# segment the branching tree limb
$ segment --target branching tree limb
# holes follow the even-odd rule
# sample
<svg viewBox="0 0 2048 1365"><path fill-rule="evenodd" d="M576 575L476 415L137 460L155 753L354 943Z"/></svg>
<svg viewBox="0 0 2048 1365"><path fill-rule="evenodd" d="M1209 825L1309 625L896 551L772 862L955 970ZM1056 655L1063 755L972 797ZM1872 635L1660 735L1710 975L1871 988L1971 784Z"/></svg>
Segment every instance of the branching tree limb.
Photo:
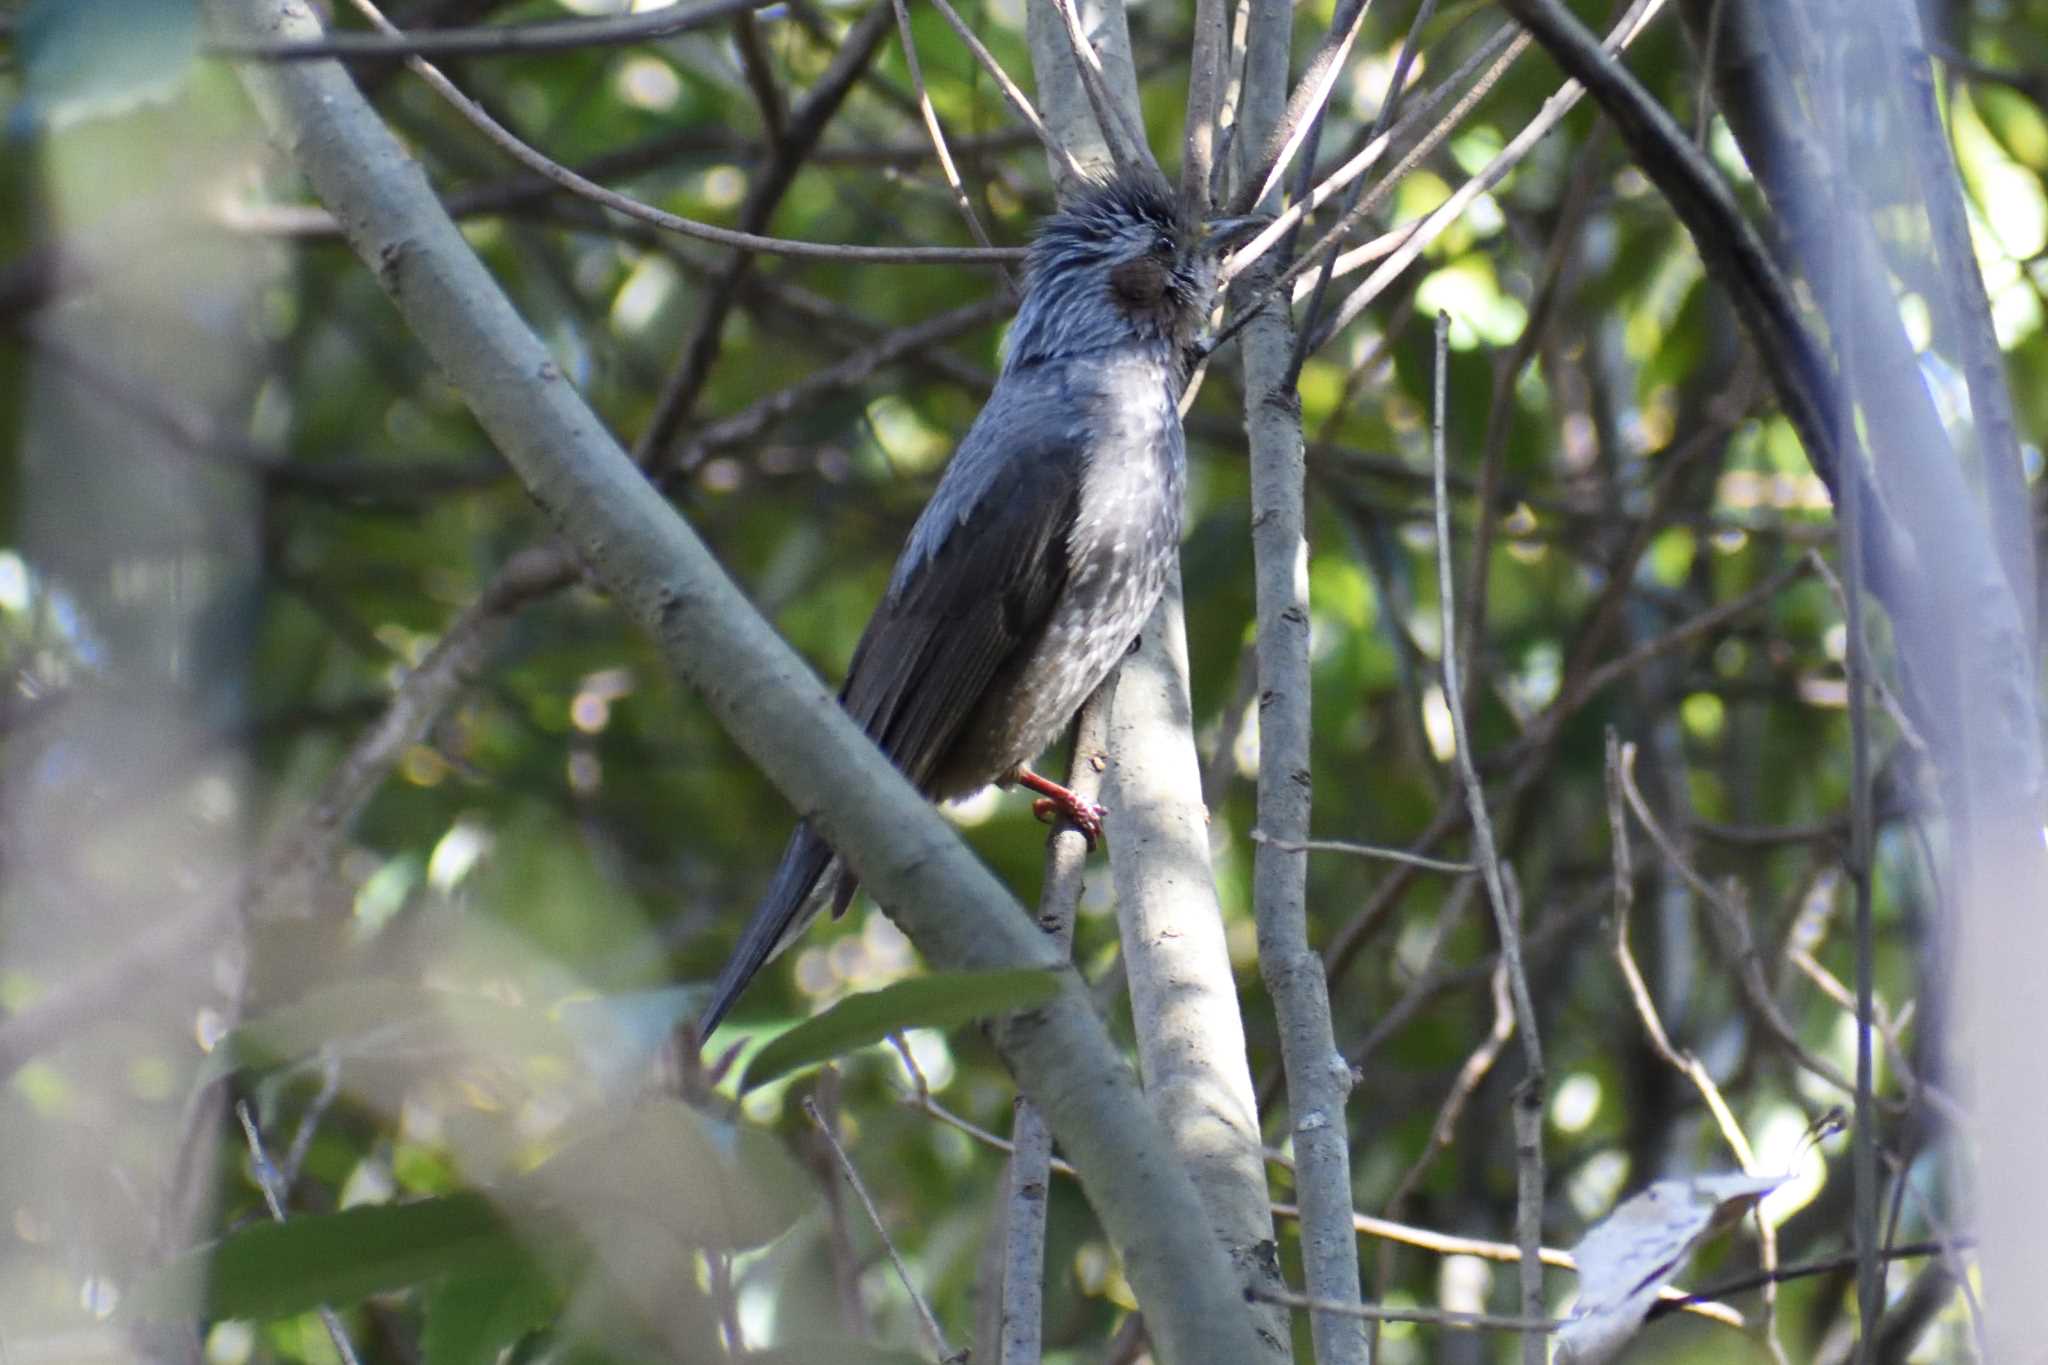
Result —
<svg viewBox="0 0 2048 1365"><path fill-rule="evenodd" d="M804 816L818 823L933 962L955 969L1037 966L1058 971L1062 990L1048 1005L1001 1021L997 1045L1074 1162L1145 1308L1154 1341L1169 1362L1255 1358L1249 1319L1224 1256L1210 1240L1179 1235L1204 1216L1194 1189L1090 1004L1083 986L1003 889L866 738L722 572L700 540L637 472L482 266L409 158L339 66L316 63L248 70L245 81L275 136L348 231L352 244L543 508L625 612L654 636L664 656ZM319 27L294 0L217 0L208 7L224 32L247 38L315 38Z"/></svg>

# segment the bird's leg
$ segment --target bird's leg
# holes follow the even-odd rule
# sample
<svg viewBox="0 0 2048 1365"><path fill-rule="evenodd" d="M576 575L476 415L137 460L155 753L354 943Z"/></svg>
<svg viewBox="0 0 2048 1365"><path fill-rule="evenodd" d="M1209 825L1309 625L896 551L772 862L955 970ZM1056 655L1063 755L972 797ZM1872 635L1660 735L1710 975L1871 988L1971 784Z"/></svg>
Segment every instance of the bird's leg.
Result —
<svg viewBox="0 0 2048 1365"><path fill-rule="evenodd" d="M1013 780L1040 795L1042 799L1033 802L1033 813L1037 818L1049 822L1056 816L1063 815L1082 833L1092 851L1103 834L1102 817L1108 812L1103 805L1085 801L1068 788L1034 772L1029 767L1019 766Z"/></svg>

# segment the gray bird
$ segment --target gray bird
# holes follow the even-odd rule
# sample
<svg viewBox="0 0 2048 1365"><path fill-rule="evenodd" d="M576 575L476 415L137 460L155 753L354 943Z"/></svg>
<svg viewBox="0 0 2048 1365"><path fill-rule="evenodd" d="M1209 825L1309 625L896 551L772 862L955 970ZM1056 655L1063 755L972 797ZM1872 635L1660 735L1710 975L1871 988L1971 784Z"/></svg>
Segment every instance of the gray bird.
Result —
<svg viewBox="0 0 2048 1365"><path fill-rule="evenodd" d="M1187 221L1163 183L1127 176L1099 186L1044 222L1030 250L1025 291L993 394L961 442L903 549L886 592L854 653L839 700L923 794L940 801L995 784L1024 783L1077 823L1093 844L1101 812L1026 767L1064 728L1133 642L1162 592L1182 531L1186 452L1178 408L1190 354L1211 306L1218 253L1260 220ZM749 920L700 1020L698 1036L707 1038L758 970L826 905L841 914L855 892L855 876L807 824L799 822L764 898Z"/></svg>

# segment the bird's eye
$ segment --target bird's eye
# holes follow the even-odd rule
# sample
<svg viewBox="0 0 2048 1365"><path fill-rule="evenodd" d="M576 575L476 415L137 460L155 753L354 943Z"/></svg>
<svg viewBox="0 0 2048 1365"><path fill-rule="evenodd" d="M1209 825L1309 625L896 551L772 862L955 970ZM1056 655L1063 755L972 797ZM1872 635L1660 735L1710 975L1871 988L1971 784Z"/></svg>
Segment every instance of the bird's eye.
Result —
<svg viewBox="0 0 2048 1365"><path fill-rule="evenodd" d="M1172 257L1174 250L1174 243L1172 237L1164 231L1155 236L1152 249L1155 254L1161 257Z"/></svg>

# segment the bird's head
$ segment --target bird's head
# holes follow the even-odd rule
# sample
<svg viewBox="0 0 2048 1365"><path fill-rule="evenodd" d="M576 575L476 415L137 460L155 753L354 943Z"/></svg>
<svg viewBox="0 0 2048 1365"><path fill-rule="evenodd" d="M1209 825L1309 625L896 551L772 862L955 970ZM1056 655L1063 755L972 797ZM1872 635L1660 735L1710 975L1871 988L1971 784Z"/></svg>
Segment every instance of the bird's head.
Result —
<svg viewBox="0 0 2048 1365"><path fill-rule="evenodd" d="M1148 177L1128 176L1104 182L1044 221L1031 247L1025 296L1011 339L1011 365L1026 364L1132 343L1158 343L1177 356L1196 339L1212 306L1220 255L1265 219L1194 220L1185 215L1164 183Z"/></svg>

